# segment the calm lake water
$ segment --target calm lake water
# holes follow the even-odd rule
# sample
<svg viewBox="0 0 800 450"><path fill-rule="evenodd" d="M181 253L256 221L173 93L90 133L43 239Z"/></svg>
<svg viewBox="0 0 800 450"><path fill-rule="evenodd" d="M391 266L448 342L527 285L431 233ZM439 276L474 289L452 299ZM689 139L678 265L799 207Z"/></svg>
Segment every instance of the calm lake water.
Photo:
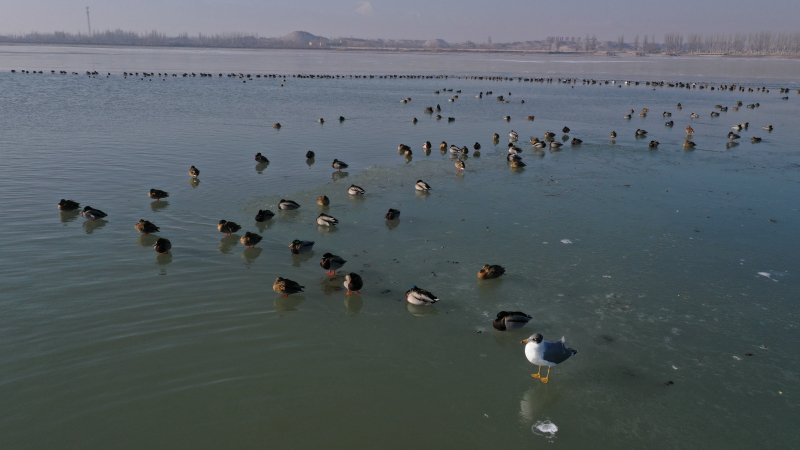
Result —
<svg viewBox="0 0 800 450"><path fill-rule="evenodd" d="M494 54L419 54L0 46L0 141L3 232L0 236L0 446L7 448L404 448L550 447L555 448L798 448L798 252L800 157L798 60L694 58L587 58ZM547 385L535 380L520 341L536 331L553 340L563 337L581 353L555 368ZM311 74L447 74L449 79L305 78L122 77L122 71ZM617 84L594 85L458 79L468 75L615 79ZM584 144L540 151L527 141L566 126ZM648 80L742 84L754 93L646 86ZM495 332L490 322L499 310L522 310L534 317L525 329ZM132 226L140 219L153 221L173 244L171 255L156 256L153 236L140 236ZM466 158L466 171L457 173L452 157L437 150L440 141L463 146L481 143L481 156ZM101 209L110 215L93 223L55 208L62 197ZM429 308L408 306L403 295L413 284L433 291L442 301ZM511 170L505 160L509 130L519 131L525 170ZM282 298L271 289L278 275L306 285L305 293ZM326 276L318 260L328 251L349 261L335 278ZM343 274L359 272L366 283L360 295L344 295ZM483 264L503 264L508 272L500 280L482 281L475 276ZM312 253L292 256L287 246L294 238L317 241ZM231 239L215 229L221 218L244 225ZM339 226L324 230L314 223L320 211L339 218ZM265 238L252 250L237 240L247 230ZM298 211L277 212L277 202L285 197L303 205ZM170 192L168 200L155 203L146 196L151 187ZM695 150L684 151L685 125L694 127ZM745 122L739 145L729 145L731 126ZM252 217L266 207L278 214L260 225ZM388 207L403 211L397 224L383 220ZM413 190L418 178L434 186L428 195ZM99 71L103 76L53 74L49 71ZM367 189L363 198L346 194L351 183ZM736 106L743 107L710 117L715 105ZM335 157L351 165L342 173L330 168ZM440 103L442 121L422 111ZM397 153L401 142L414 149L411 159ZM258 167L252 156L261 151L271 164ZM186 170L195 164L202 172L193 184ZM332 199L328 209L315 204L323 193ZM633 137L639 128L650 131L646 140ZM425 140L435 144L429 155L422 151Z"/></svg>

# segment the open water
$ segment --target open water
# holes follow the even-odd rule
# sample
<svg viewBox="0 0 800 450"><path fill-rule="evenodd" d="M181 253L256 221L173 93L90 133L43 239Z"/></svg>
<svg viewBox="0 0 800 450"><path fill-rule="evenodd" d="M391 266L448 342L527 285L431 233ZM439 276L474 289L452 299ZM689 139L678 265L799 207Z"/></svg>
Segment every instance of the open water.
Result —
<svg viewBox="0 0 800 450"><path fill-rule="evenodd" d="M503 446L525 448L795 448L799 446L798 216L800 185L798 60L698 58L582 58L493 54L419 54L0 46L0 219L0 445L4 448L470 448ZM579 354L553 369L549 385L534 379L520 340L537 331L552 340L564 338ZM324 78L124 77L125 72L377 75L373 78ZM360 295L345 295L342 276L328 277L317 261L327 251L348 260L341 273L358 272L366 283ZM565 127L584 144L539 152L527 140ZM499 310L522 310L534 318L522 331L496 332L490 322ZM156 256L153 236L140 236L132 227L140 219L153 221L173 244L171 255ZM649 80L743 85L754 93L647 86ZM110 215L93 223L55 208L62 197L101 209ZM439 142L483 149L458 173L452 157L437 150ZM408 306L403 295L413 284L434 292L442 301L429 308ZM511 170L505 158L510 130L519 131L525 170ZM576 77L578 84L464 79L471 76ZM305 293L282 298L271 289L278 275L306 285ZM483 264L503 264L508 272L500 280L480 281L475 275ZM287 246L294 239L316 240L313 253L291 256ZM243 224L243 230L228 239L215 228L220 218ZM321 229L314 221L321 210L340 219L337 228ZM237 243L245 230L265 238L254 250ZM449 75L447 79L378 78L385 74ZM295 212L277 212L279 199L293 199L303 206ZM731 126L745 122L739 145L728 145ZM151 187L170 192L167 201L154 202L146 196ZM687 124L695 129L696 150L684 151ZM252 217L266 207L278 214L259 226ZM715 104L734 106L738 99L745 105L712 118ZM389 224L382 217L390 207L401 210L401 221ZM428 195L413 190L418 178L434 187ZM367 189L363 198L346 194L351 183ZM583 78L616 80L616 84L583 85ZM342 173L330 168L334 157L351 165ZM440 103L442 121L422 110ZM397 154L400 143L412 146L411 159ZM261 151L271 164L258 167L252 156ZM199 183L190 183L190 165L200 168ZM320 210L315 199L325 194L331 206ZM646 140L633 137L639 128L650 131ZM426 140L435 144L429 155L421 149Z"/></svg>

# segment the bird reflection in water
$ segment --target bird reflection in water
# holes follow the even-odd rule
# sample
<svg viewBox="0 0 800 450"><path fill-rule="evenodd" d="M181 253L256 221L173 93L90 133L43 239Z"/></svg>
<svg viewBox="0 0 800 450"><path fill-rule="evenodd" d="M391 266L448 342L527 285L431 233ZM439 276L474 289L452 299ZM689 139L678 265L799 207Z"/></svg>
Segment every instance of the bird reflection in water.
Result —
<svg viewBox="0 0 800 450"><path fill-rule="evenodd" d="M347 172L342 172L338 171L332 173L332 179L335 181L345 178L349 176L349 173Z"/></svg>
<svg viewBox="0 0 800 450"><path fill-rule="evenodd" d="M240 237L237 235L230 235L232 236L227 236L220 239L220 244L219 248L221 253L229 254L234 246L235 246L239 243Z"/></svg>
<svg viewBox="0 0 800 450"><path fill-rule="evenodd" d="M151 234L147 234L145 235L141 235L137 238L136 243L143 247L153 247L153 246L159 238L159 236Z"/></svg>
<svg viewBox="0 0 800 450"><path fill-rule="evenodd" d="M339 231L339 228L336 226L321 226L317 225L317 231L322 235L331 235Z"/></svg>
<svg viewBox="0 0 800 450"><path fill-rule="evenodd" d="M169 206L169 202L165 200L166 201L155 201L150 203L150 207L153 212L158 212L168 207Z"/></svg>
<svg viewBox="0 0 800 450"><path fill-rule="evenodd" d="M433 306L423 305L416 305L406 302L406 307L409 313L410 313L416 317L425 317L434 316L438 315L438 311Z"/></svg>
<svg viewBox="0 0 800 450"><path fill-rule="evenodd" d="M398 227L400 223L400 219L395 219L393 220L386 220L385 223L386 227L390 230L392 230Z"/></svg>
<svg viewBox="0 0 800 450"><path fill-rule="evenodd" d="M157 254L156 257L156 263L161 266L165 266L171 263L173 258L172 253L165 253L163 254Z"/></svg>
<svg viewBox="0 0 800 450"><path fill-rule="evenodd" d="M80 215L80 211L81 210L77 209L76 210L68 211L60 211L59 216L60 214L60 220L62 223L66 223L74 221Z"/></svg>
<svg viewBox="0 0 800 450"><path fill-rule="evenodd" d="M254 247L252 248L245 248L243 251L241 256L249 263L251 263L256 259L257 259L263 250L262 248L258 247Z"/></svg>
<svg viewBox="0 0 800 450"><path fill-rule="evenodd" d="M193 188L197 188L199 186L200 182L201 181L197 178L190 178L189 182L191 187Z"/></svg>
<svg viewBox="0 0 800 450"><path fill-rule="evenodd" d="M291 311L296 311L299 306L303 300L303 296L296 295L292 295L287 297L279 297L275 299L274 304L276 311L284 312Z"/></svg>
<svg viewBox="0 0 800 450"><path fill-rule="evenodd" d="M361 310L363 306L363 298L358 294L352 294L350 295L346 295L344 300L344 304L347 310L348 314L358 314Z"/></svg>
<svg viewBox="0 0 800 450"><path fill-rule="evenodd" d="M345 275L336 275L325 277L320 283L320 287L324 295L331 295L336 292L344 291L344 287L343 284L345 280Z"/></svg>
<svg viewBox="0 0 800 450"><path fill-rule="evenodd" d="M268 221L260 222L256 222L256 227L258 228L259 232L263 232L262 233L266 230L267 230L273 226L275 222L272 220L266 220Z"/></svg>
<svg viewBox="0 0 800 450"><path fill-rule="evenodd" d="M94 221L87 220L83 223L83 227L86 234L92 234L94 231L103 227L109 222L103 219L102 219L98 219Z"/></svg>
<svg viewBox="0 0 800 450"><path fill-rule="evenodd" d="M306 160L306 164L310 167L309 168L314 164L315 160L315 158L309 158Z"/></svg>
<svg viewBox="0 0 800 450"><path fill-rule="evenodd" d="M291 254L292 261L292 265L296 267L300 267L302 263L303 263L314 257L314 251L308 251L308 252L297 254Z"/></svg>
<svg viewBox="0 0 800 450"><path fill-rule="evenodd" d="M269 163L260 163L255 165L255 170L256 170L258 174L263 174L263 171L268 167Z"/></svg>

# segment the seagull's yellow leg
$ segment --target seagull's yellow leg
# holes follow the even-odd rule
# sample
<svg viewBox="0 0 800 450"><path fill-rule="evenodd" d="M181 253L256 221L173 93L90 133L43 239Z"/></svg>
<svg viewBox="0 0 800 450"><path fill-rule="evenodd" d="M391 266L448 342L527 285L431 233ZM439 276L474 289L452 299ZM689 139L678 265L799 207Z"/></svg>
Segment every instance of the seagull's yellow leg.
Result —
<svg viewBox="0 0 800 450"><path fill-rule="evenodd" d="M546 377L540 379L540 381L544 383L548 383L549 381L549 377L551 368L552 367L548 366L548 370L547 375Z"/></svg>
<svg viewBox="0 0 800 450"><path fill-rule="evenodd" d="M539 370L537 374L531 374L532 377L537 379L541 377L540 372L541 374L541 366L539 366Z"/></svg>

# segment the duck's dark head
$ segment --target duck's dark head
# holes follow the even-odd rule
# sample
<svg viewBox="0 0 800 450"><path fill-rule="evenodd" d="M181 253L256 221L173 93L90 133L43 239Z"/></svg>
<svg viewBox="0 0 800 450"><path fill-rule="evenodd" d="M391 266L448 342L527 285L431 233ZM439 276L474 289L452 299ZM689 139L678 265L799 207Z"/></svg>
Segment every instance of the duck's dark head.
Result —
<svg viewBox="0 0 800 450"><path fill-rule="evenodd" d="M227 222L225 221L227 220L220 220L219 223L221 225Z"/></svg>

